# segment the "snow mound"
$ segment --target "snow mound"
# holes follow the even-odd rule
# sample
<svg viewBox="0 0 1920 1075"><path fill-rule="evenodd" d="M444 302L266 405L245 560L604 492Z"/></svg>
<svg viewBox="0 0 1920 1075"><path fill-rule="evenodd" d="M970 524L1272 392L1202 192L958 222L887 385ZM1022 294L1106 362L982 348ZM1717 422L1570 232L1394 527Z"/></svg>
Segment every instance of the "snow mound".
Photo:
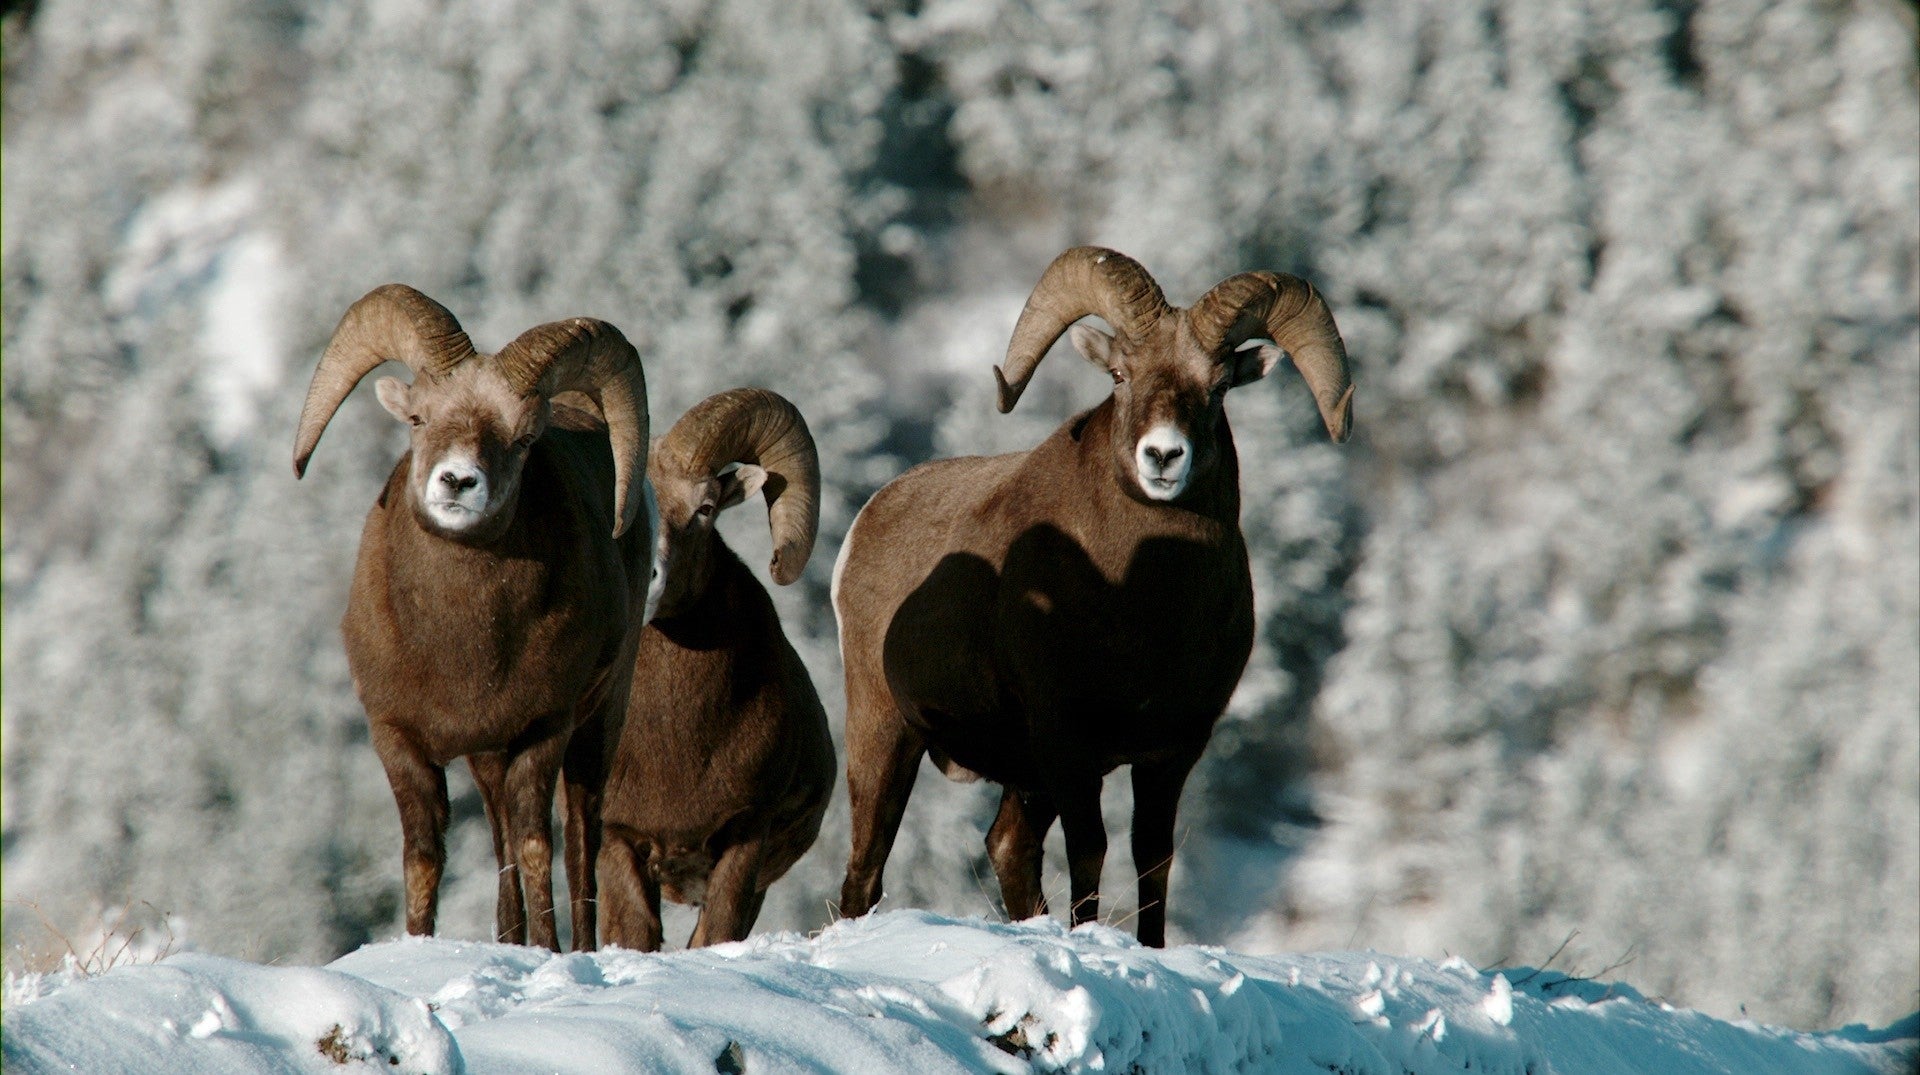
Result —
<svg viewBox="0 0 1920 1075"><path fill-rule="evenodd" d="M320 968L263 966L221 957L184 952L153 965L123 966L93 978L75 978L30 1002L12 990L4 1019L4 1067L8 1072L79 1071L103 1073L180 1071L249 1073L298 1072L345 1065L400 1072L449 1073L462 1071L460 1048L424 1000L390 990L349 973Z"/></svg>
<svg viewBox="0 0 1920 1075"><path fill-rule="evenodd" d="M811 938L784 932L703 950L650 955L621 950L562 955L516 946L418 938L371 945L318 969L262 966L197 953L16 991L3 1020L7 1072L190 1070L223 1073L372 1070L443 1075L519 1072L1086 1071L1420 1075L1464 1071L1529 1075L1630 1072L1909 1072L1920 1052L1920 1016L1877 1031L1858 1026L1821 1035L1721 1020L1647 999L1629 987L1520 968L1485 974L1466 963L1346 953L1251 957L1205 946L1153 950L1104 925L1070 930L1048 919L1005 925L903 910L838 924Z"/></svg>

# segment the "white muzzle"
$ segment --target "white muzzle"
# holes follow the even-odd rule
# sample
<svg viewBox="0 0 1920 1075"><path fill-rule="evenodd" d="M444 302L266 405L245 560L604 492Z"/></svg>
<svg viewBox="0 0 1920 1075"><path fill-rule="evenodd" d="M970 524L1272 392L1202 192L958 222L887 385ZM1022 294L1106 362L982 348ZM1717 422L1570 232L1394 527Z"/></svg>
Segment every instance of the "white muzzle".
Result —
<svg viewBox="0 0 1920 1075"><path fill-rule="evenodd" d="M1193 448L1188 438L1171 425L1161 424L1154 427L1141 437L1136 446L1135 460L1139 485L1149 498L1160 501L1176 499L1187 487L1193 460Z"/></svg>
<svg viewBox="0 0 1920 1075"><path fill-rule="evenodd" d="M450 531L461 531L476 525L485 517L491 491L485 474L473 461L457 458L447 458L438 463L429 475L424 495L424 505L429 516L441 527Z"/></svg>

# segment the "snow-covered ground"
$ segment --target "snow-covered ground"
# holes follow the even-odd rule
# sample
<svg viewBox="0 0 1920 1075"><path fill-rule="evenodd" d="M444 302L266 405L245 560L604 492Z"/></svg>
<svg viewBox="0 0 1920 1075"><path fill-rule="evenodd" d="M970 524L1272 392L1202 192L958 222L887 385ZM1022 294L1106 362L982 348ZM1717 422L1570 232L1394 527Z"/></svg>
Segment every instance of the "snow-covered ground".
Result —
<svg viewBox="0 0 1920 1075"><path fill-rule="evenodd" d="M1350 953L1249 957L1206 946L1151 950L1104 925L1070 931L1051 919L1008 925L901 910L839 924L813 937L781 932L711 949L649 955L620 950L564 955L500 944L414 939L369 945L322 968L265 966L190 952L89 977L68 974L8 979L3 1055L8 1075L56 1071L256 1073L353 1069L417 1073L498 1072L1256 1072L1403 1075L1467 1071L1491 1073L1908 1072L1916 1065L1920 1013L1879 1031L1857 1026L1819 1035L1718 1019L1644 997L1628 986L1521 968L1482 972L1468 964Z"/></svg>

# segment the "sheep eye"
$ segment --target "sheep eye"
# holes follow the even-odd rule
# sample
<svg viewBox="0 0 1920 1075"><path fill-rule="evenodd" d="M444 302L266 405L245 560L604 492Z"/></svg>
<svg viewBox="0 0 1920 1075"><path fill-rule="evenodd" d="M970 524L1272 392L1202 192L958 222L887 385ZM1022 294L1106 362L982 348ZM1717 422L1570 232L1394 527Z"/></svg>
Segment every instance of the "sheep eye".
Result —
<svg viewBox="0 0 1920 1075"><path fill-rule="evenodd" d="M416 428L424 425L424 419L420 416L415 414L408 416L408 420L411 426Z"/></svg>
<svg viewBox="0 0 1920 1075"><path fill-rule="evenodd" d="M1120 369L1112 369L1110 372L1114 384L1118 385L1123 383L1127 380L1125 375Z"/></svg>
<svg viewBox="0 0 1920 1075"><path fill-rule="evenodd" d="M704 520L714 516L716 511L714 503L709 502L701 504L696 510L696 515Z"/></svg>

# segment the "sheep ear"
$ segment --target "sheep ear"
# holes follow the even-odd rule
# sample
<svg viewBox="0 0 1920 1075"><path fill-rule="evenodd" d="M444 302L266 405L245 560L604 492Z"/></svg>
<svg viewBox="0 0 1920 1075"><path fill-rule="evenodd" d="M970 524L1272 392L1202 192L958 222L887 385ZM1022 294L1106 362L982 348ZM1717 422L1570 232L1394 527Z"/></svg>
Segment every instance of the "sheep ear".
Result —
<svg viewBox="0 0 1920 1075"><path fill-rule="evenodd" d="M751 464L742 464L721 475L722 488L718 505L719 511L738 505L761 491L769 475L764 468Z"/></svg>
<svg viewBox="0 0 1920 1075"><path fill-rule="evenodd" d="M1111 335L1086 324L1074 324L1069 331L1070 340L1077 351L1091 363L1104 370L1111 370L1112 343L1113 339Z"/></svg>
<svg viewBox="0 0 1920 1075"><path fill-rule="evenodd" d="M1266 376L1286 352L1271 340L1253 339L1243 343L1227 357L1231 366L1232 384L1236 387L1257 381Z"/></svg>
<svg viewBox="0 0 1920 1075"><path fill-rule="evenodd" d="M394 377L381 377L376 384L376 394L383 407L397 419L403 422L412 423L409 404L410 388L406 383Z"/></svg>

